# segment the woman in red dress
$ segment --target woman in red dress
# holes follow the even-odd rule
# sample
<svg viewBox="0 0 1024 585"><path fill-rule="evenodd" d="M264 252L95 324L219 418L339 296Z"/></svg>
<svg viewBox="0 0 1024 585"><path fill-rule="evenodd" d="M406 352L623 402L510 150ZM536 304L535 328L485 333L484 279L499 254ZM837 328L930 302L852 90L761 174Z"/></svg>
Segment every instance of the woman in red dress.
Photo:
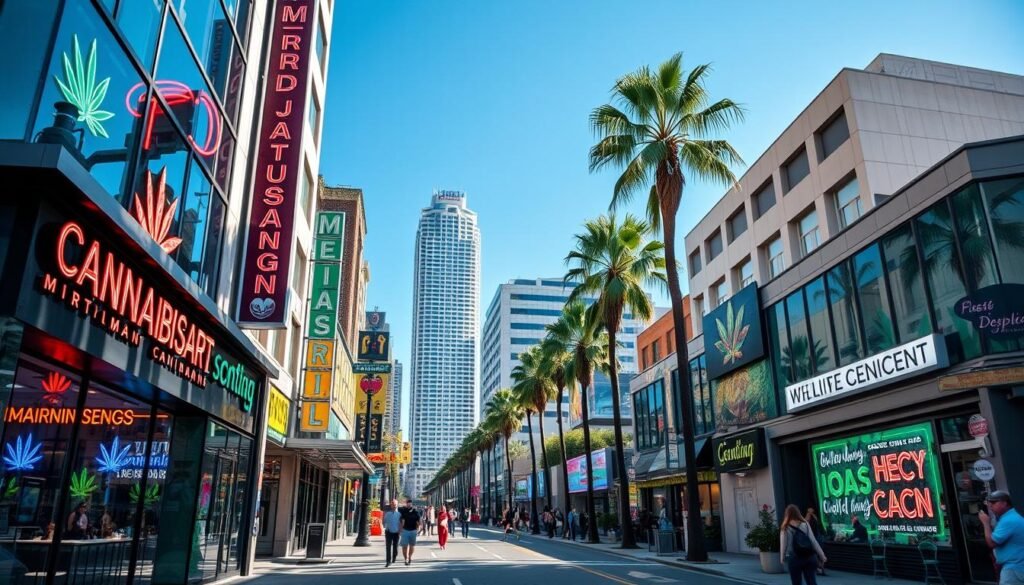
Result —
<svg viewBox="0 0 1024 585"><path fill-rule="evenodd" d="M445 550L448 534L448 515L445 506L441 505L437 518L438 540L441 550Z"/></svg>

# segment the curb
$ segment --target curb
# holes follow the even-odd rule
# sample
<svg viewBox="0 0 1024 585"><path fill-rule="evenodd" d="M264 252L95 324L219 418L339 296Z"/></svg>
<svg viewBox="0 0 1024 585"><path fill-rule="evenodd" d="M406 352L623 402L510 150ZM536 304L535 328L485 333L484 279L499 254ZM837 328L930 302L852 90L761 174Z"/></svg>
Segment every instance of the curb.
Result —
<svg viewBox="0 0 1024 585"><path fill-rule="evenodd" d="M723 571L706 566L696 565L665 558L657 557L650 558L646 557L638 557L626 552L620 552L619 550L596 547L589 547L592 550L623 558L656 562L660 564L692 572L712 575L718 577L729 579L735 582L756 585L765 585L760 581L755 581L731 575ZM549 542L580 547L588 547L590 543L563 540L559 538L547 540ZM487 527L477 528L500 534L503 532Z"/></svg>

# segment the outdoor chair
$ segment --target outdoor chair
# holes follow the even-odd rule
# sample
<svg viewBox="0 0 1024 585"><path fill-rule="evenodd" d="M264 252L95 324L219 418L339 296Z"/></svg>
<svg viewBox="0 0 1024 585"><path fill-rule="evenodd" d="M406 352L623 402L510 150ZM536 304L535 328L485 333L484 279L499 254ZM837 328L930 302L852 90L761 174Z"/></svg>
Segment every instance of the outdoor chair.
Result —
<svg viewBox="0 0 1024 585"><path fill-rule="evenodd" d="M926 585L936 581L941 584L946 585L939 569L937 554L937 547L934 542L927 540L923 540L917 545L922 559L925 574L924 581Z"/></svg>
<svg viewBox="0 0 1024 585"><path fill-rule="evenodd" d="M892 579L891 575L888 570L886 556L886 542L882 537L870 538L869 543L873 568L873 575L876 579L881 578Z"/></svg>

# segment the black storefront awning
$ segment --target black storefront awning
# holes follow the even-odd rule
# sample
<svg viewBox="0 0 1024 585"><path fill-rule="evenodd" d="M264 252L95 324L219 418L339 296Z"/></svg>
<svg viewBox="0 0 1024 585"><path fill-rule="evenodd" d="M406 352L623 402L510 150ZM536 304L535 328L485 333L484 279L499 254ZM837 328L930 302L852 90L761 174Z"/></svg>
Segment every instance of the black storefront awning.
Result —
<svg viewBox="0 0 1024 585"><path fill-rule="evenodd" d="M683 445L681 441L677 443L670 443L667 448L661 448L654 451L641 453L634 466L636 475L638 481L653 479L679 474L686 469ZM697 469L705 469L711 467L711 459L710 442L707 437L695 438L695 448L697 465Z"/></svg>
<svg viewBox="0 0 1024 585"><path fill-rule="evenodd" d="M287 438L286 447L291 450L299 451L307 458L325 465L330 471L369 473L374 473L374 468L357 444L349 440Z"/></svg>

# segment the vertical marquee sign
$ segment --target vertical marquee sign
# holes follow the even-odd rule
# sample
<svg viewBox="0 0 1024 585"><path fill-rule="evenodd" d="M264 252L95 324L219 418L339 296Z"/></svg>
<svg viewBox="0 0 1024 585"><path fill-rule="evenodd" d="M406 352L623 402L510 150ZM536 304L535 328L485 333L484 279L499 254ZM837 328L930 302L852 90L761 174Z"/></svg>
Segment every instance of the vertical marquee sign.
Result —
<svg viewBox="0 0 1024 585"><path fill-rule="evenodd" d="M315 0L280 0L275 11L268 63L265 94L254 180L240 296L238 322L250 327L285 328L287 293L290 271L293 225L299 181L301 177L301 142L306 111L307 82L316 5Z"/></svg>
<svg viewBox="0 0 1024 585"><path fill-rule="evenodd" d="M306 369L303 379L303 402L301 410L300 430L308 432L325 432L329 430L330 418L330 408L336 361L336 342L345 214L341 212L319 212L316 217L311 267L311 277L308 310L306 359Z"/></svg>

